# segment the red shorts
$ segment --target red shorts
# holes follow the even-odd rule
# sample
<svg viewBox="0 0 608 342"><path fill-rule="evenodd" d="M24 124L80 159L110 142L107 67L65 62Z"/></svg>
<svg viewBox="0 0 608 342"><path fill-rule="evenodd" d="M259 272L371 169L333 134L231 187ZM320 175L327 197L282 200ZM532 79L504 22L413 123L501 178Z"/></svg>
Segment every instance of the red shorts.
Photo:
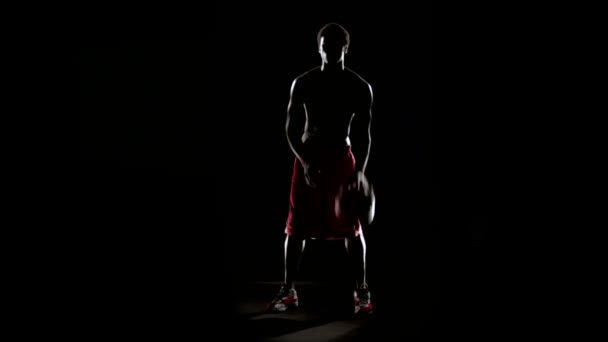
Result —
<svg viewBox="0 0 608 342"><path fill-rule="evenodd" d="M295 159L292 178L289 210L285 233L299 238L334 239L349 238L358 236L361 227L360 222L350 223L343 218L335 216L335 199L341 185L345 184L355 174L355 159L349 146L328 148L312 147L307 148L308 155L312 156L311 162L321 171L316 188L309 187L306 183L302 166L299 160Z"/></svg>

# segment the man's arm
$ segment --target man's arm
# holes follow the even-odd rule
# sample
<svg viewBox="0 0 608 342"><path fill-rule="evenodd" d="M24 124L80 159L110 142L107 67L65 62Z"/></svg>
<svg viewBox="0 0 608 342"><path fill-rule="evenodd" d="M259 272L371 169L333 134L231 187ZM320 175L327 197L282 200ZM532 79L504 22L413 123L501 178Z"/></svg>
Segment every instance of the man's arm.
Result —
<svg viewBox="0 0 608 342"><path fill-rule="evenodd" d="M306 119L304 105L301 92L301 86L297 77L292 84L290 94L290 99L287 110L286 133L287 138L290 148L303 165L306 164L302 156L303 152L302 136Z"/></svg>
<svg viewBox="0 0 608 342"><path fill-rule="evenodd" d="M373 95L372 86L368 84L363 97L363 101L360 102L356 112L355 113L355 127L356 135L353 141L353 152L355 156L356 164L356 171L360 171L365 174L371 148L371 125L372 115Z"/></svg>

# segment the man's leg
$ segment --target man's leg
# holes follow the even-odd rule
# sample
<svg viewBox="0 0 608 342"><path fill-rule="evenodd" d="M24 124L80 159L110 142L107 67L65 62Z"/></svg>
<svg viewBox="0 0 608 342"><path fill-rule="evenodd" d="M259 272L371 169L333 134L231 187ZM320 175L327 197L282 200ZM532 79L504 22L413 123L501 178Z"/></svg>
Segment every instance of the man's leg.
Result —
<svg viewBox="0 0 608 342"><path fill-rule="evenodd" d="M285 240L284 247L284 277L285 287L288 289L294 289L295 285L294 281L298 271L302 253L305 246L305 241L301 239L296 238L292 236L287 235Z"/></svg>
<svg viewBox="0 0 608 342"><path fill-rule="evenodd" d="M293 237L288 235L285 240L284 247L284 284L280 289L278 293L270 304L268 308L274 311L284 312L291 308L299 307L297 292L295 290L295 280L299 267L301 257L305 244L304 240Z"/></svg>
<svg viewBox="0 0 608 342"><path fill-rule="evenodd" d="M358 237L345 240L346 249L350 257L354 280L355 289L354 294L354 314L368 314L372 313L373 309L371 302L371 295L366 280L366 244L362 229Z"/></svg>
<svg viewBox="0 0 608 342"><path fill-rule="evenodd" d="M361 229L359 236L354 238L344 240L347 252L349 256L354 282L355 288L359 288L367 285L366 282L366 244L365 239L363 235L363 231Z"/></svg>

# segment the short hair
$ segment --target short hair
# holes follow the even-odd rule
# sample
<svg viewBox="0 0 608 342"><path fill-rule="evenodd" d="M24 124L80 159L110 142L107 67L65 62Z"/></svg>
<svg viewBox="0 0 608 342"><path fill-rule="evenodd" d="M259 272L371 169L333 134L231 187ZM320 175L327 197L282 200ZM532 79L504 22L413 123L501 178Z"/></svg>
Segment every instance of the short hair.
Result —
<svg viewBox="0 0 608 342"><path fill-rule="evenodd" d="M344 27L339 24L335 23L328 23L322 27L319 31L317 35L317 45L320 45L322 37L326 37L327 40L335 40L342 43L342 47L343 46L348 48L350 41L350 35L348 31Z"/></svg>

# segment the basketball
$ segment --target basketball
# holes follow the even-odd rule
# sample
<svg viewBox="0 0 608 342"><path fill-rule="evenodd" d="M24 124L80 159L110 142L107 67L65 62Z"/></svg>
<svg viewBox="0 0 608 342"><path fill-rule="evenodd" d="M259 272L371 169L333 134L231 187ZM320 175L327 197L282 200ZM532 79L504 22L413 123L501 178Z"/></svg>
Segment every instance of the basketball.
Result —
<svg viewBox="0 0 608 342"><path fill-rule="evenodd" d="M344 219L348 222L354 224L358 220L364 225L369 225L373 222L375 215L375 195L373 187L367 178L368 177L363 176L363 186L359 189L351 185L353 181L350 181L346 184L342 185L339 190L335 200L335 215L340 218Z"/></svg>

